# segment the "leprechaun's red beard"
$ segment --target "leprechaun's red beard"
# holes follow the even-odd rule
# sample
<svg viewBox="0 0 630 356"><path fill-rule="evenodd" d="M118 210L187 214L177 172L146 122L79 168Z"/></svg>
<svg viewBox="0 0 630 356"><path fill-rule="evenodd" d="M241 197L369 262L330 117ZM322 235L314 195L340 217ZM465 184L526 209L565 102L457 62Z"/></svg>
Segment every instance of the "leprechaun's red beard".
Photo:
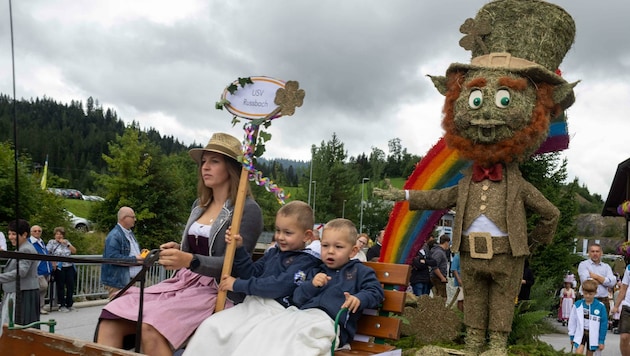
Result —
<svg viewBox="0 0 630 356"><path fill-rule="evenodd" d="M540 145L546 138L550 122L551 112L555 115L559 112L560 107L554 104L552 97L553 91L553 86L546 83L537 83L536 96L536 102L528 125L522 129L515 132L513 136L495 143L477 143L459 134L455 122L455 102L459 97L464 79L464 72L449 73L447 85L448 89L443 111L444 115L442 126L445 131L445 139L448 146L458 151L462 157L479 163L485 166L500 162L509 163L513 161L522 161L529 157Z"/></svg>

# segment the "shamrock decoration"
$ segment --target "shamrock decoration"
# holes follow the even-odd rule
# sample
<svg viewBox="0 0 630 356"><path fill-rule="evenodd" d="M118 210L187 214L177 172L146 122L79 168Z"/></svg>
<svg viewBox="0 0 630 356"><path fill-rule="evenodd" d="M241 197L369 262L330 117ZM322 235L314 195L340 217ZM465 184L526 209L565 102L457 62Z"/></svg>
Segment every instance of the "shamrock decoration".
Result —
<svg viewBox="0 0 630 356"><path fill-rule="evenodd" d="M281 115L285 115L290 116L294 114L296 107L301 107L305 96L305 91L302 89L298 89L300 84L296 81L289 81L285 84L285 88L281 88L277 90L275 98L274 103L280 107L280 111Z"/></svg>
<svg viewBox="0 0 630 356"><path fill-rule="evenodd" d="M486 55L490 52L483 41L482 36L491 33L491 28L490 24L486 21L476 22L473 18L468 18L460 27L460 32L466 35L459 42L460 46L467 50L472 51L476 42Z"/></svg>

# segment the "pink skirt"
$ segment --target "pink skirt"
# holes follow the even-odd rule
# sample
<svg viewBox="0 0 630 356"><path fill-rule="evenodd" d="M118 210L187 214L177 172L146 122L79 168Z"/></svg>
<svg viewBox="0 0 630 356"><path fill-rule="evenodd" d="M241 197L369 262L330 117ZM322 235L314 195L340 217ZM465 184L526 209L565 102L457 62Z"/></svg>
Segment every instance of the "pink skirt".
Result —
<svg viewBox="0 0 630 356"><path fill-rule="evenodd" d="M187 269L181 269L171 278L145 289L144 294L142 322L150 325L157 329L169 342L174 349L178 349L194 332L200 324L214 312L218 288L214 278L205 276L192 272ZM140 288L132 287L126 293L107 304L104 308L102 318L110 319L111 315L132 321L137 321L139 304ZM233 305L228 301L226 308Z"/></svg>

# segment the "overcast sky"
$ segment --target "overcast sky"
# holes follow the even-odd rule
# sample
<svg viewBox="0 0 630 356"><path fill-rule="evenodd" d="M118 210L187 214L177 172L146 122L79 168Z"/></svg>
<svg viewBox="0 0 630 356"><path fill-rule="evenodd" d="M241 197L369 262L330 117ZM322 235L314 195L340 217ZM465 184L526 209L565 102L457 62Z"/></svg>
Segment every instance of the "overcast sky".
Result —
<svg viewBox="0 0 630 356"><path fill-rule="evenodd" d="M264 157L310 160L310 146L330 139L335 131L352 157L378 146L387 153L387 142L396 136L410 153L422 155L444 134L440 126L443 98L425 75L443 75L451 62L469 63L471 53L458 46L460 26L466 18L473 17L485 1L469 0L397 0L391 1L353 0L181 1L133 0L31 0L13 2L13 17L17 98L48 97L63 103L95 97L104 108L113 108L124 122L138 121L144 128L153 127L164 135L173 135L186 144L207 142L213 132L222 131L242 137L241 125L232 128L230 113L213 109L224 88L238 77L262 75L285 80L297 80L306 92L304 104L293 116L276 119L269 130L273 135ZM626 123L630 108L630 21L630 0L577 1L559 0L555 2L573 15L577 28L575 43L560 67L568 82L582 81L576 88L576 102L568 111L571 144L566 152L570 180L576 177L592 191L606 199L618 163L630 157L630 124ZM11 50L8 0L2 0L0 6L0 92L12 95Z"/></svg>

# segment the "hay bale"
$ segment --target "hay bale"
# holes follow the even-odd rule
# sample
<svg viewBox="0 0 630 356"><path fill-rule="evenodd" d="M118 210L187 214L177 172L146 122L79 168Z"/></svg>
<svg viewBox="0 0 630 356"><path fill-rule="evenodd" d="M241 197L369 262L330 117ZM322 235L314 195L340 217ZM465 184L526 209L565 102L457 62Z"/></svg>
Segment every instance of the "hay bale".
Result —
<svg viewBox="0 0 630 356"><path fill-rule="evenodd" d="M408 291L407 291L405 295L405 306L409 306L416 307L418 302L418 296Z"/></svg>
<svg viewBox="0 0 630 356"><path fill-rule="evenodd" d="M461 329L462 331L462 321L455 311L446 307L444 298L438 297L433 298L423 295L417 299L417 307L406 307L403 316L410 322L402 325L402 334L408 336L414 336L416 340L423 344L431 344L441 342L453 342L459 335Z"/></svg>

